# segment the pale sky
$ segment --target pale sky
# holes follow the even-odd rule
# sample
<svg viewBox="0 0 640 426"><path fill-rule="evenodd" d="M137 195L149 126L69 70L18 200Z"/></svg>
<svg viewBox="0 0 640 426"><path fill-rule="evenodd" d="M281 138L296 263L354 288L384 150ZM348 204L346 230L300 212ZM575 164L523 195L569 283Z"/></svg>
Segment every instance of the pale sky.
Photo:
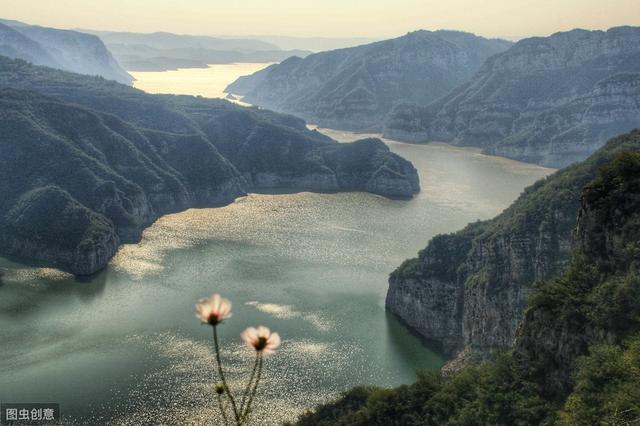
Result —
<svg viewBox="0 0 640 426"><path fill-rule="evenodd" d="M101 30L145 32L164 31L186 34L219 35L271 35L349 37L388 37L400 35L416 29L458 29L489 37L543 35L574 28L603 29L620 25L640 25L640 0L211 0L0 0L0 17L35 24L60 28L83 28Z"/></svg>

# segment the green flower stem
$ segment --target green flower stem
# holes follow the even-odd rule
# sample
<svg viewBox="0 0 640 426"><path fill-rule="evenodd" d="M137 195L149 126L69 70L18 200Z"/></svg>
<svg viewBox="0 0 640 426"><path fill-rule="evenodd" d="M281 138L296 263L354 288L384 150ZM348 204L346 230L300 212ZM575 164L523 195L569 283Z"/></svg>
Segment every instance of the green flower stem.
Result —
<svg viewBox="0 0 640 426"><path fill-rule="evenodd" d="M221 394L216 394L220 410L222 414L225 426L228 426L228 419L225 408L223 402Z"/></svg>
<svg viewBox="0 0 640 426"><path fill-rule="evenodd" d="M256 356L254 364L250 378L243 393L241 402L240 407L240 413L242 413L244 409L245 405L246 399L248 396L252 386L254 378L255 377L259 362L260 354L260 352L256 352Z"/></svg>
<svg viewBox="0 0 640 426"><path fill-rule="evenodd" d="M258 366L257 373L254 385L249 397L246 408L242 416L243 422L247 419L250 413L251 405L256 394L258 385L261 377L263 364L263 354L260 350L257 354Z"/></svg>
<svg viewBox="0 0 640 426"><path fill-rule="evenodd" d="M241 418L239 413L237 407L235 400L227 384L223 371L221 361L217 332L217 326L213 325L213 332L215 352L219 375L222 382L223 387L231 403L235 418L237 423L241 425Z"/></svg>

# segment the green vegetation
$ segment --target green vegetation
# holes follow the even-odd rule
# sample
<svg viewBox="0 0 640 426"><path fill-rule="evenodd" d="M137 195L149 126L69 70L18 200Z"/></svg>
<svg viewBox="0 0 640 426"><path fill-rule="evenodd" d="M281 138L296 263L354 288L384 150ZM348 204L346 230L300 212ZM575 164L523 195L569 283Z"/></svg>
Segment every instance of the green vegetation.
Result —
<svg viewBox="0 0 640 426"><path fill-rule="evenodd" d="M497 357L494 361L468 367L451 377L444 377L437 373L421 373L414 384L391 389L368 387L356 387L346 392L335 402L321 406L301 417L297 424L302 426L429 425L435 426L446 425L562 425L633 425L640 417L640 334L621 345L600 345L592 347L590 355L580 358L576 369L574 390L563 405L560 401L551 401L542 397L539 385L525 376L511 355L505 354Z"/></svg>
<svg viewBox="0 0 640 426"><path fill-rule="evenodd" d="M65 191L52 185L32 190L24 194L7 214L6 222L11 224L11 233L19 237L32 240L38 243L56 244L61 250L73 250L78 247L98 245L103 236L111 233L111 224L104 217L93 212L80 204Z"/></svg>
<svg viewBox="0 0 640 426"><path fill-rule="evenodd" d="M612 141L607 147L619 153L600 168L597 177L584 187L574 250L570 263L563 274L536 287L512 351L498 355L491 361L469 366L447 377L435 372L420 374L416 383L392 389L361 387L350 390L335 402L318 407L298 419L301 425L596 425L630 425L640 422L640 263L637 249L640 237L640 154L623 150L630 139L628 135ZM541 202L550 203L546 190L536 196L537 201L510 208L506 213L544 211ZM534 186L538 191L550 182L585 173L584 165L578 165ZM412 260L402 266L409 271L415 268ZM600 165L603 155L590 160ZM497 218L507 226L516 222ZM468 229L477 230L480 225L476 224Z"/></svg>
<svg viewBox="0 0 640 426"><path fill-rule="evenodd" d="M394 389L368 388L355 388L347 392L336 402L322 406L300 418L298 425L350 425L534 425L541 424L552 410L552 404L540 397L536 384L523 379L511 356L502 355L494 361L466 368L455 376L444 377L438 373L421 373L414 384L399 387Z"/></svg>
<svg viewBox="0 0 640 426"><path fill-rule="evenodd" d="M558 424L563 426L578 425L631 425L640 423L640 335L636 335L623 345L601 345L593 347L589 356L584 357L579 360L575 378L574 390L568 398L558 417Z"/></svg>

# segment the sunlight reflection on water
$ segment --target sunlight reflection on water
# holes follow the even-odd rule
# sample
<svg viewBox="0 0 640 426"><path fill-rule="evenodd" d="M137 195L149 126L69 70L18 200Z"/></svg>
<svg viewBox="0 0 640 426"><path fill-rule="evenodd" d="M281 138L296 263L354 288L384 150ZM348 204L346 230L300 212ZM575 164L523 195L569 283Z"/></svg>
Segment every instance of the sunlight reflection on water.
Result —
<svg viewBox="0 0 640 426"><path fill-rule="evenodd" d="M180 94L202 96L210 98L225 98L224 90L229 83L234 81L239 76L248 75L265 68L272 63L233 63L229 64L210 64L208 68L187 68L157 72L129 72L135 79L133 86L149 93Z"/></svg>

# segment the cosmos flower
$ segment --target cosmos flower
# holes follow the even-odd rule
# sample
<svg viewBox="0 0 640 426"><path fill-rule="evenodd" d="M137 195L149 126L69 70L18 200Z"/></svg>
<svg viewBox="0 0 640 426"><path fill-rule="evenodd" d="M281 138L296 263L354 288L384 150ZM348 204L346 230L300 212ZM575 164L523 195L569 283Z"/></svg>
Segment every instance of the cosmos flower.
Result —
<svg viewBox="0 0 640 426"><path fill-rule="evenodd" d="M196 317L205 323L215 326L232 316L231 309L232 305L230 300L222 297L218 294L213 294L209 299L202 299L195 305L196 311Z"/></svg>
<svg viewBox="0 0 640 426"><path fill-rule="evenodd" d="M253 348L258 352L262 352L266 354L273 353L280 345L281 340L278 333L272 333L267 327L259 326L257 328L249 327L241 333L241 338L246 342L248 346Z"/></svg>

